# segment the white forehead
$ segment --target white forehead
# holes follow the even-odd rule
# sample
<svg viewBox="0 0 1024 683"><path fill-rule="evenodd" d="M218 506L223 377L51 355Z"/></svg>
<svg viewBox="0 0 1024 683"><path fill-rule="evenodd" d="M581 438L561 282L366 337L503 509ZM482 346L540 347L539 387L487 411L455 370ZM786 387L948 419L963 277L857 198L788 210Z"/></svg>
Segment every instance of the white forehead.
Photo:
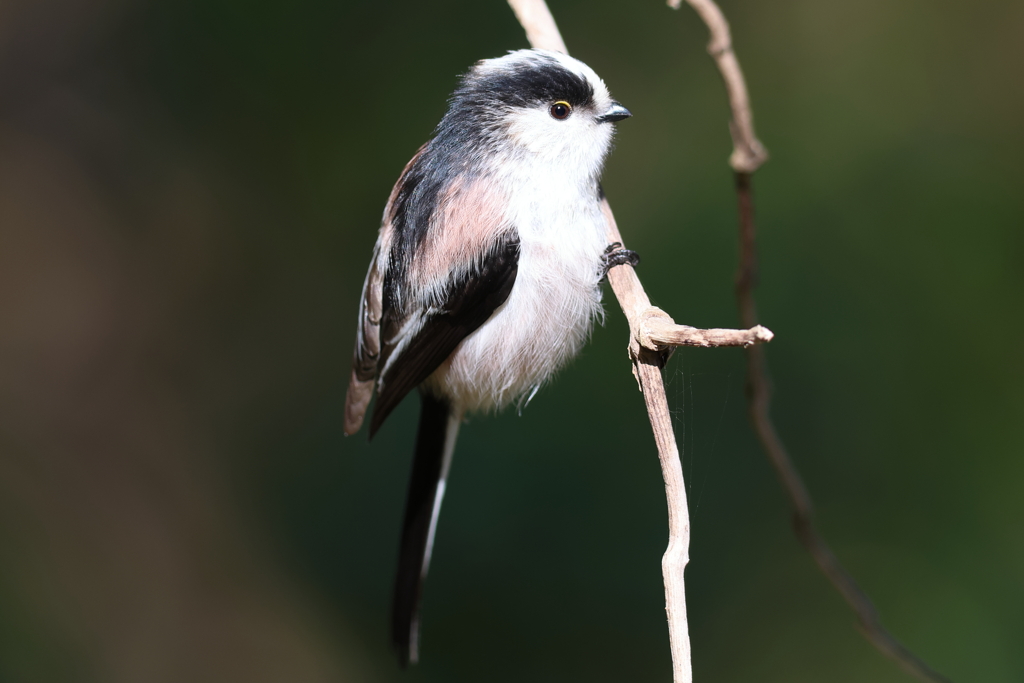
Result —
<svg viewBox="0 0 1024 683"><path fill-rule="evenodd" d="M531 64L542 66L552 59L571 72L581 76L594 87L595 98L599 100L608 99L609 95L606 85L600 77L586 64L561 52L539 49L524 49L510 52L504 56L480 61L475 68L478 73L484 73L503 70L522 65Z"/></svg>

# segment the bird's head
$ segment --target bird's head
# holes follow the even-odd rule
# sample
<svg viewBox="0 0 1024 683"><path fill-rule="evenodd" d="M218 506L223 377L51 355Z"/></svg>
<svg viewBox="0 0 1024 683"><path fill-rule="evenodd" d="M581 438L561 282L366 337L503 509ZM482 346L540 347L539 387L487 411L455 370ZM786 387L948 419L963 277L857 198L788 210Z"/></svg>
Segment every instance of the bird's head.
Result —
<svg viewBox="0 0 1024 683"><path fill-rule="evenodd" d="M439 129L446 129L460 137L477 136L488 152L504 157L520 159L526 157L574 168L591 175L597 175L610 148L615 123L632 115L626 108L612 99L605 84L589 66L562 53L533 49L514 51L504 56L479 62L466 74L449 102L449 109Z"/></svg>

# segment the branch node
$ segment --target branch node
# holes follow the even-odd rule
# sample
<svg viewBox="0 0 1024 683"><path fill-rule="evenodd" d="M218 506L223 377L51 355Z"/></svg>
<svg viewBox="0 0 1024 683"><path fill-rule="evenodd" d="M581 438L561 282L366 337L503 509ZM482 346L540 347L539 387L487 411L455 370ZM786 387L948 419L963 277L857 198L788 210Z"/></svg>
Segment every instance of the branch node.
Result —
<svg viewBox="0 0 1024 683"><path fill-rule="evenodd" d="M762 143L756 138L748 140L734 131L734 149L729 159L730 166L736 173L752 174L769 160L769 153Z"/></svg>

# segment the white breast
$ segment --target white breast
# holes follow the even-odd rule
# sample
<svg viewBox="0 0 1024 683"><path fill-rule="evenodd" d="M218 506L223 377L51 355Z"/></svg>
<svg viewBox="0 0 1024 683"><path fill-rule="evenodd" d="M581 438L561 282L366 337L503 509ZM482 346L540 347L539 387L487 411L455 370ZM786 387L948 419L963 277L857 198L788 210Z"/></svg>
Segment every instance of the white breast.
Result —
<svg viewBox="0 0 1024 683"><path fill-rule="evenodd" d="M428 380L429 389L446 397L463 410L476 411L497 409L534 391L579 351L592 329L593 320L602 314L600 286L601 257L607 245L606 226L596 195L596 184L592 177L567 178L558 167L545 164L519 165L520 176L503 178L503 185L511 190L510 217L518 230L521 250L517 278L508 299L479 330L468 336L448 360Z"/></svg>

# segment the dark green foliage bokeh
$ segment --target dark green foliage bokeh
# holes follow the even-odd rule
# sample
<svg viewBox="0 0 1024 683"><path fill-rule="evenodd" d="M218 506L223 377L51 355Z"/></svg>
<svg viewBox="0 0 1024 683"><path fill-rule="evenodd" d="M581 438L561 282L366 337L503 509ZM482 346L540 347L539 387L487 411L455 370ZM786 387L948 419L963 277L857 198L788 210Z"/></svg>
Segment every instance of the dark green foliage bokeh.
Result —
<svg viewBox="0 0 1024 683"><path fill-rule="evenodd" d="M606 319L580 357L521 413L475 417L462 429L425 597L421 665L401 674L387 646L389 593L418 406L414 397L400 407L375 439L342 436L341 419L359 291L385 200L401 168L438 122L457 75L475 61L527 45L505 2L417 2L154 0L147 3L82 3L81 16L64 17L65 3L14 3L12 15L55 49L35 50L8 35L0 57L7 101L0 135L38 140L72 158L95 189L104 252L128 274L111 308L136 354L126 361L114 336L100 336L94 377L131 376L115 391L140 412L115 410L97 443L71 435L55 451L41 434L61 433L79 404L86 410L107 380L52 386L66 413L20 401L36 380L13 371L22 357L4 346L3 449L12 464L0 478L44 482L66 462L84 463L111 438L130 460L151 449L198 463L173 486L157 468L139 475L138 498L215 490L185 536L203 539L189 546L200 605L237 593L294 605L293 622L245 646L219 647L219 636L247 618L246 598L231 599L233 618L193 636L189 618L158 620L144 604L165 585L157 577L123 592L124 619L94 611L83 594L122 595L120 584L46 578L68 543L81 556L128 563L136 549L112 531L105 547L73 524L83 509L37 502L30 486L1 509L0 600L0 680L185 680L159 663L205 654L198 680L286 680L419 681L668 681L671 675L659 568L666 537L664 494L654 446L626 356L627 328L609 292ZM1024 680L1024 360L1017 346L1024 333L1024 87L1024 12L1016 1L723 2L751 91L758 131L773 157L755 178L760 254L759 316L778 336L766 350L775 387L774 418L815 499L821 529L900 639L953 681ZM693 533L687 589L696 681L910 681L862 639L848 611L792 537L787 502L746 423L740 350L681 350L665 370L688 480ZM550 4L573 54L591 65L635 116L622 124L603 182L651 299L681 322L702 327L734 327L735 212L726 99L696 15L660 3L554 0ZM47 119L61 92L83 103L82 113ZM109 500L117 520L134 515L130 496ZM7 209L3 235L17 234L21 213ZM169 425L150 429L145 405ZM263 649L266 663L237 662ZM291 656L311 667L290 673Z"/></svg>

